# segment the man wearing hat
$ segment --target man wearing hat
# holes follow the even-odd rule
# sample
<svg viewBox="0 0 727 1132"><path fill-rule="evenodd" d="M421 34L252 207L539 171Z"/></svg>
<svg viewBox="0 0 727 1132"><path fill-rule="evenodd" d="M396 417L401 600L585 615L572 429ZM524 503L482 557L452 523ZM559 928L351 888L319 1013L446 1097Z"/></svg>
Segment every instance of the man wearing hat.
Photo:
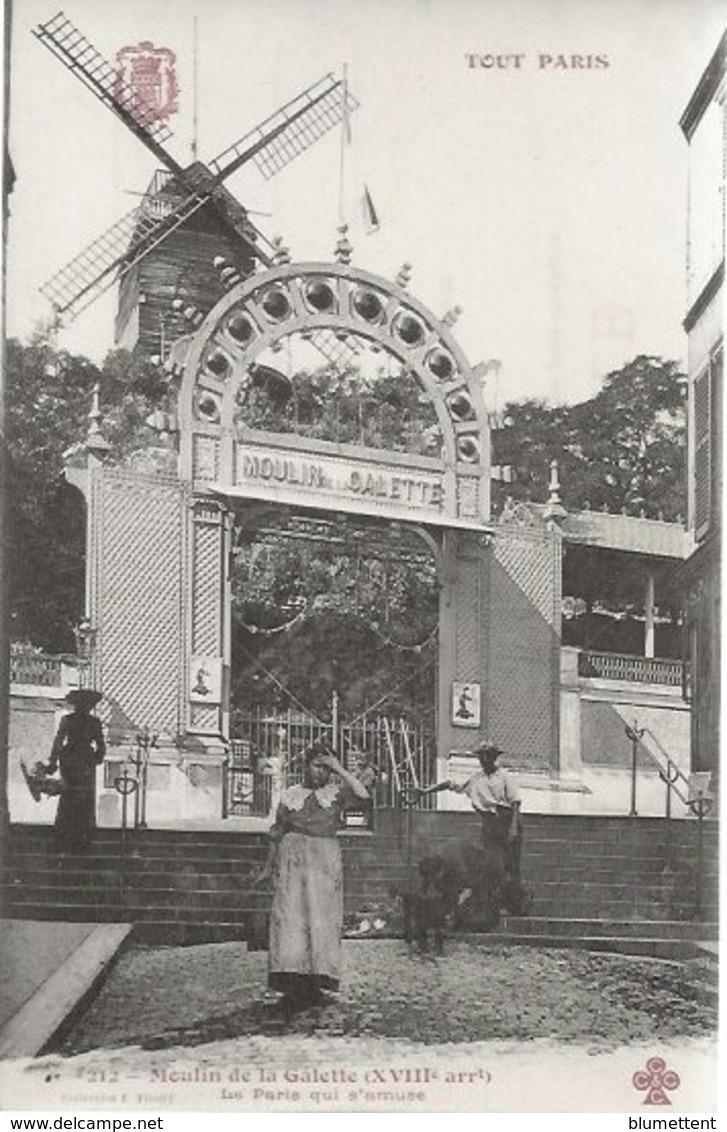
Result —
<svg viewBox="0 0 727 1132"><path fill-rule="evenodd" d="M476 891L484 906L486 930L492 930L498 926L506 881L506 867L509 857L517 864L520 833L520 796L512 776L496 764L503 751L493 743L483 742L475 750L482 769L460 784L450 779L415 792L420 796L448 790L468 796L475 810L480 814L483 852L481 875L477 878ZM514 877L514 882L519 886L519 877Z"/></svg>
<svg viewBox="0 0 727 1132"><path fill-rule="evenodd" d="M66 695L66 702L72 710L61 718L48 765L48 774L53 775L59 768L62 785L60 792L55 824L57 846L60 850L77 851L86 848L96 827L95 802L96 766L103 762L106 750L101 721L90 712L102 698L101 693L90 689L74 689Z"/></svg>

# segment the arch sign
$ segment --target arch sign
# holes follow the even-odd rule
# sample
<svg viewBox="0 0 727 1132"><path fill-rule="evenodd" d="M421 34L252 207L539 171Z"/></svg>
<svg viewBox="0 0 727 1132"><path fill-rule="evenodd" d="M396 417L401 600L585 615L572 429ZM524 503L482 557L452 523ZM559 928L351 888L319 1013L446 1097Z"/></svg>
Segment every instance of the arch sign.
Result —
<svg viewBox="0 0 727 1132"><path fill-rule="evenodd" d="M287 263L250 278L231 289L210 312L192 338L185 359L179 406L182 476L212 493L435 525L483 530L489 519L490 455L489 427L477 372L471 369L444 320L438 320L402 287L345 263ZM250 429L241 418L239 403L260 355L295 335L309 339L319 330L327 330L340 339L358 338L396 358L414 376L435 410L442 441L439 458L342 444Z"/></svg>

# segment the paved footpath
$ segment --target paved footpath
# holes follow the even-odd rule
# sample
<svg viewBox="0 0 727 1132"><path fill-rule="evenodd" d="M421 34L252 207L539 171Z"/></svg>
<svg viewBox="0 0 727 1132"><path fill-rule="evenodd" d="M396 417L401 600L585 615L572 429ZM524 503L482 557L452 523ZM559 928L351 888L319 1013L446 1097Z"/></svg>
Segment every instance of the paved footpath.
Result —
<svg viewBox="0 0 727 1132"><path fill-rule="evenodd" d="M0 1064L0 1084L12 1108L138 1108L147 1110L282 1111L637 1111L647 1095L634 1085L634 1073L647 1073L649 1060L659 1056L679 1080L669 1095L673 1111L713 1111L716 1049L714 1010L689 997L680 966L660 961L510 946L487 940L449 940L444 958L421 956L396 939L344 942L345 984L336 1002L287 1018L265 994L265 954L248 953L244 944L231 943L181 948L130 948L120 959L96 999L65 1038L57 1054Z"/></svg>
<svg viewBox="0 0 727 1132"><path fill-rule="evenodd" d="M33 1055L42 1048L83 998L96 986L131 931L130 924L108 924L104 925L12 920L0 920L0 1058Z"/></svg>

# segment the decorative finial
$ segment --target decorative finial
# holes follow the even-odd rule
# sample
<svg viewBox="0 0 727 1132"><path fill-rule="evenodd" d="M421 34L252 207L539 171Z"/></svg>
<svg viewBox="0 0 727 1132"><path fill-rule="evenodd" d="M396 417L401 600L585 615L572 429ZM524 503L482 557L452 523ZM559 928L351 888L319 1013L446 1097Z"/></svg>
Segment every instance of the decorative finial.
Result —
<svg viewBox="0 0 727 1132"><path fill-rule="evenodd" d="M222 256L216 256L213 261L213 265L218 270L223 287L228 290L242 282L242 278L237 269Z"/></svg>
<svg viewBox="0 0 727 1132"><path fill-rule="evenodd" d="M195 326L198 326L203 320L203 315L195 305L189 304L185 306L183 300L179 299L175 299L172 304L173 308L177 311L181 313L185 320Z"/></svg>
<svg viewBox="0 0 727 1132"><path fill-rule="evenodd" d="M92 395L92 405L88 415L90 422L88 432L88 436L101 434L100 422L102 418L100 407L100 384L97 380L93 386Z"/></svg>
<svg viewBox="0 0 727 1132"><path fill-rule="evenodd" d="M100 408L100 385L98 381L94 384L92 392L92 404L88 415L89 423L86 438L86 450L101 459L110 451L110 445L103 435L101 427L102 414Z"/></svg>
<svg viewBox="0 0 727 1132"><path fill-rule="evenodd" d="M567 515L566 509L563 507L560 496L559 467L557 459L553 459L550 464L549 497L543 515L547 524L559 524Z"/></svg>
<svg viewBox="0 0 727 1132"><path fill-rule="evenodd" d="M413 269L411 263L405 262L400 269L396 277L396 282L399 287L403 289L406 289L411 278Z"/></svg>
<svg viewBox="0 0 727 1132"><path fill-rule="evenodd" d="M557 503L561 503L560 494L559 469L558 461L554 458L550 464L549 497L549 502Z"/></svg>
<svg viewBox="0 0 727 1132"><path fill-rule="evenodd" d="M278 235L273 238L272 244L274 248L273 259L274 263L279 266L283 266L291 263L290 248L285 244L282 236Z"/></svg>
<svg viewBox="0 0 727 1132"><path fill-rule="evenodd" d="M196 326L202 322L204 316L197 307L190 303L186 305L184 300L180 298L175 298L172 302L172 307L177 313L181 313L185 320Z"/></svg>
<svg viewBox="0 0 727 1132"><path fill-rule="evenodd" d="M446 312L442 319L443 324L448 327L452 327L458 318L463 312L463 308L456 304L453 308Z"/></svg>
<svg viewBox="0 0 727 1132"><path fill-rule="evenodd" d="M335 255L337 262L347 265L351 262L353 248L347 236L348 228L348 224L343 224L337 229L340 234L336 244Z"/></svg>

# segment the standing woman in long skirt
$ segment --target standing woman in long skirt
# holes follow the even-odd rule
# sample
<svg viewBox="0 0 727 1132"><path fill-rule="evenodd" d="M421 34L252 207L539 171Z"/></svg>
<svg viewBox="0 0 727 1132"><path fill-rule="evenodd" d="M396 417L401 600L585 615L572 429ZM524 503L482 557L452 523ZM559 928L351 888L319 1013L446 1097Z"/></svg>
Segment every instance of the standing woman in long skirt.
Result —
<svg viewBox="0 0 727 1132"><path fill-rule="evenodd" d="M102 698L102 693L89 689L72 689L65 698L72 711L61 718L48 765L48 772L53 775L59 767L63 786L60 794L55 823L56 847L61 851L80 851L88 847L96 826L96 768L103 762L106 750L101 720L90 712Z"/></svg>
<svg viewBox="0 0 727 1132"><path fill-rule="evenodd" d="M368 792L358 779L344 768L330 749L321 744L315 744L306 751L305 783L291 786L282 795L270 835L270 849L259 880L273 879L273 898L270 921L268 981L269 988L281 992L292 1004L301 1006L324 1000L322 992L338 990L341 967L341 940L343 921L343 892L341 855L337 835L341 822L343 801L347 792L360 799L368 799Z"/></svg>

